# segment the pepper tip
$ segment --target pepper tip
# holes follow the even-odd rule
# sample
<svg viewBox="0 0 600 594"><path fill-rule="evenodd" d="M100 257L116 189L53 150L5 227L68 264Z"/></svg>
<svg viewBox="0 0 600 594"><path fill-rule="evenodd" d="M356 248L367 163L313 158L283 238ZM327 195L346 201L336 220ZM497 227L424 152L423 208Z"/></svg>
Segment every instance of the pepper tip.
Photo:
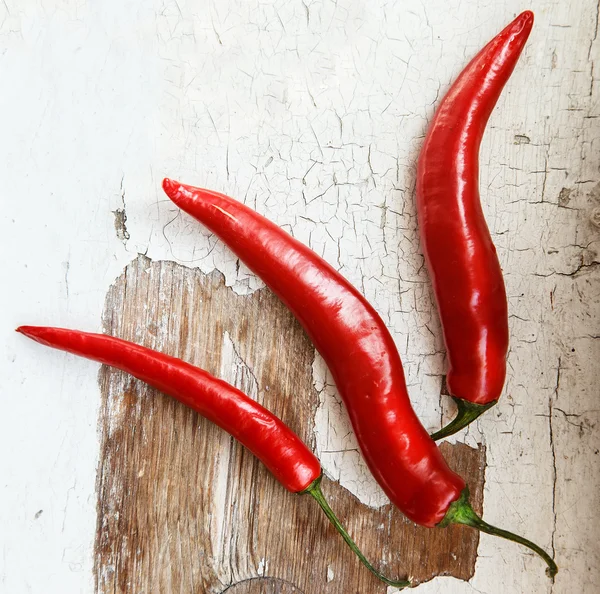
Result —
<svg viewBox="0 0 600 594"><path fill-rule="evenodd" d="M16 328L15 331L25 336L34 340L37 340L37 334L36 330L40 330L34 326L23 326L23 325Z"/></svg>
<svg viewBox="0 0 600 594"><path fill-rule="evenodd" d="M166 194L170 197L172 197L172 194L176 191L177 183L169 178L165 177L162 183L162 187Z"/></svg>
<svg viewBox="0 0 600 594"><path fill-rule="evenodd" d="M519 22L525 27L531 30L534 20L534 13L530 10L524 10L515 20Z"/></svg>

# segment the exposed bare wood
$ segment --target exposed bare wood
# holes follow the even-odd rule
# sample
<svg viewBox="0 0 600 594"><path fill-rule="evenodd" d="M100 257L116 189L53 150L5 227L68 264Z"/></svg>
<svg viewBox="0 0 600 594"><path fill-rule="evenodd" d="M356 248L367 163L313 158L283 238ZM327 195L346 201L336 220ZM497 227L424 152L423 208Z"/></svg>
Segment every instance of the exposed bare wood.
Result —
<svg viewBox="0 0 600 594"><path fill-rule="evenodd" d="M98 476L98 524L95 560L96 590L102 594L149 593L310 594L385 593L387 588L360 565L310 497L289 494L252 455L225 433L175 401L116 370L104 368L99 372L102 391L100 466ZM311 423L319 400L311 380L314 348L294 318L272 293L265 289L241 297L225 286L220 272L209 275L169 262L153 262L141 255L129 265L107 294L104 315L104 331L183 358L234 384L258 400L289 424L310 446L313 442ZM390 576L410 575L420 582L441 574L469 579L474 573L478 534L468 528L426 529L411 524L391 505L377 510L366 507L335 482L325 481L324 490L331 504L369 558ZM442 445L449 462L470 482L475 509L481 511L485 452L462 445Z"/></svg>

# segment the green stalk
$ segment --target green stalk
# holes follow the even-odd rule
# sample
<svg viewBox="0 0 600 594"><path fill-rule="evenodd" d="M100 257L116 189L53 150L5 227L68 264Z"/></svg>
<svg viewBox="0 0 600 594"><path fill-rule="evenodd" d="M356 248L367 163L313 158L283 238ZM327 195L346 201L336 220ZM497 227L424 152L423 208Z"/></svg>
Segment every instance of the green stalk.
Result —
<svg viewBox="0 0 600 594"><path fill-rule="evenodd" d="M548 566L546 570L547 575L553 579L559 569L552 557L536 544L518 535L496 527L489 524L480 518L475 512L469 502L469 489L465 488L458 499L451 504L445 517L437 526L444 527L450 524L461 524L469 526L491 535L496 536L521 544L535 552L545 561Z"/></svg>
<svg viewBox="0 0 600 594"><path fill-rule="evenodd" d="M450 423L431 435L431 438L435 441L454 434L468 425L476 419L482 414L497 403L497 400L482 405L469 402L463 399L452 396L458 408L457 415Z"/></svg>
<svg viewBox="0 0 600 594"><path fill-rule="evenodd" d="M374 568L362 553L341 523L327 502L322 492L320 485L322 477L322 475L310 484L308 488L301 492L310 494L318 503L328 518L350 548L357 556L366 568L379 579L388 585L401 589L412 586L411 582L407 580L392 580L386 577Z"/></svg>

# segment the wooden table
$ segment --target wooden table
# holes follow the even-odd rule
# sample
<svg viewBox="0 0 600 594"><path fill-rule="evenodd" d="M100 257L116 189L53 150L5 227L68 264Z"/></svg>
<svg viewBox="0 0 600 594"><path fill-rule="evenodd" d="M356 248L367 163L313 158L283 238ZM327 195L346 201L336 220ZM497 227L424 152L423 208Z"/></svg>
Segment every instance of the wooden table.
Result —
<svg viewBox="0 0 600 594"><path fill-rule="evenodd" d="M596 2L449 0L413 4L355 0L291 2L152 0L144 3L7 0L0 4L1 139L3 279L0 442L0 592L133 594L384 593L387 589L360 566L310 498L288 494L246 450L192 412L125 375L26 341L11 330L21 323L48 324L108 332L184 358L237 385L289 423L319 455L326 473L324 488L331 503L368 556L389 575L413 575L420 594L593 593L600 591L600 453L598 387L600 380L600 119L598 7ZM511 341L507 384L501 402L467 431L442 446L451 464L470 481L476 506L488 521L518 532L554 552L561 569L553 585L545 576L542 562L522 548L460 527L432 531L415 527L391 507L365 467L330 375L300 327L277 299L219 241L165 198L159 186L164 175L231 194L273 220L321 254L364 293L387 323L401 351L413 406L429 430L454 414L444 390L444 347L418 240L414 200L415 159L439 97L470 58L519 11L532 8L537 20L530 41L491 119L481 151L482 202L505 275L509 300Z"/></svg>

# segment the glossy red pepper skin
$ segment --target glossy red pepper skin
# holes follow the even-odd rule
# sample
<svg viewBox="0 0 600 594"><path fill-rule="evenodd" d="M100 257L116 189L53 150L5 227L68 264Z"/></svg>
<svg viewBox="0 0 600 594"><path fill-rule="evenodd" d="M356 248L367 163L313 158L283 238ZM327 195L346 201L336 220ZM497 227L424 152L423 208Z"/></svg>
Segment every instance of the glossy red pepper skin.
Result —
<svg viewBox="0 0 600 594"><path fill-rule="evenodd" d="M464 480L451 470L416 416L409 401L400 357L390 334L380 317L359 292L324 260L273 223L244 205L222 194L184 185L165 178L163 187L168 196L179 206L213 231L280 297L301 323L331 370L346 407L363 454L371 471L390 499L405 515L417 523L432 527L443 519L452 502L457 500L465 486Z"/></svg>
<svg viewBox="0 0 600 594"><path fill-rule="evenodd" d="M322 475L319 461L293 431L272 413L231 385L212 376L203 370L178 359L112 336L51 327L21 326L17 331L41 344L72 353L122 370L173 397L196 411L228 432L258 457L285 488L294 493L306 493L314 498L347 544L365 566L379 579L391 586L401 588L412 586L409 580L391 580L375 569L358 548L325 499L320 486Z"/></svg>
<svg viewBox="0 0 600 594"><path fill-rule="evenodd" d="M231 385L184 361L111 336L50 327L20 326L17 331L44 345L63 350L122 370L180 401L232 435L260 459L285 488L292 492L297 493L307 489L321 474L320 462L294 432L272 413Z"/></svg>
<svg viewBox="0 0 600 594"><path fill-rule="evenodd" d="M451 395L483 406L499 399L505 381L508 344L508 318L506 292L498 259L481 207L479 192L479 148L486 124L504 86L513 71L533 25L533 13L526 11L520 15L481 50L462 72L440 104L431 123L418 160L417 177L417 208L421 242L432 283L443 329L449 365L447 384Z"/></svg>

